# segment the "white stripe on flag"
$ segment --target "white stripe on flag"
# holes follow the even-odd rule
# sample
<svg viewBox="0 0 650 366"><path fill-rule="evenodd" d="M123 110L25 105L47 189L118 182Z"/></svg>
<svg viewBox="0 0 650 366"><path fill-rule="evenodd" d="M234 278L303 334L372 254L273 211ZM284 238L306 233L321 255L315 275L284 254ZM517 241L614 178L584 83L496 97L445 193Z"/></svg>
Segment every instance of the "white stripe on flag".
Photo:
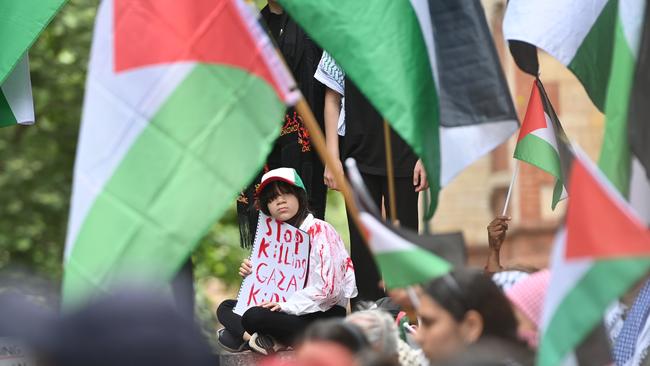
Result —
<svg viewBox="0 0 650 366"><path fill-rule="evenodd" d="M554 147L555 152L559 154L558 151L556 136L553 125L549 116L545 111L544 114L546 124L546 128L542 128L532 131L531 134L538 137L542 139Z"/></svg>
<svg viewBox="0 0 650 366"><path fill-rule="evenodd" d="M519 128L518 121L512 120L510 124L505 121L458 127L445 128L441 126L440 130L441 160L441 186L445 186L448 183L465 168L506 140Z"/></svg>
<svg viewBox="0 0 650 366"><path fill-rule="evenodd" d="M503 24L504 36L506 40L519 40L534 44L553 56L566 66L570 63L589 32L607 3L607 0L586 0L578 1L556 0L511 0L508 4Z"/></svg>
<svg viewBox="0 0 650 366"><path fill-rule="evenodd" d="M20 61L19 61L0 87L18 124L30 125L33 124L35 120L33 99L29 69L28 57L26 53Z"/></svg>
<svg viewBox="0 0 650 366"><path fill-rule="evenodd" d="M127 152L154 115L180 82L185 79L194 66L194 63L175 64L171 66L152 66L115 74L114 68L113 13L113 0L105 0L99 6L86 85L86 93L79 139L78 151L75 164L74 181L65 250L64 261L68 258L83 222L94 201L112 175ZM134 105L126 105L124 100L135 100L140 102Z"/></svg>
<svg viewBox="0 0 650 366"><path fill-rule="evenodd" d="M632 154L631 161L631 171L629 193L629 199L630 205L646 225L650 225L650 199L650 183L648 180L645 169L636 157Z"/></svg>
<svg viewBox="0 0 650 366"><path fill-rule="evenodd" d="M366 212L360 212L360 218L361 220L370 234L370 244L373 250L376 254L389 252L410 250L417 249L414 245L404 239L389 229L372 215Z"/></svg>
<svg viewBox="0 0 650 366"><path fill-rule="evenodd" d="M588 259L567 261L565 260L566 236L566 230L563 226L556 235L551 256L550 266L551 272L551 278L547 295L545 299L541 325L540 329L546 329L549 323L562 301L576 286L576 285L589 270L592 267L593 261ZM540 331L540 334L544 333Z"/></svg>
<svg viewBox="0 0 650 366"><path fill-rule="evenodd" d="M619 15L626 41L628 44L636 60L637 58L640 45L641 31L644 18L643 16L645 8L645 0L620 0L619 5Z"/></svg>

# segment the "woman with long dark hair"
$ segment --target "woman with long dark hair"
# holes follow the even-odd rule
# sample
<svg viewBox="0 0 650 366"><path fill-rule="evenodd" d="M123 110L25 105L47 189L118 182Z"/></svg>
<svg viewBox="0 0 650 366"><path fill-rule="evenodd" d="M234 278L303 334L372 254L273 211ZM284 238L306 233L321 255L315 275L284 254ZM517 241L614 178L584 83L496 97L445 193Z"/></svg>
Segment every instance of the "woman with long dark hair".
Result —
<svg viewBox="0 0 650 366"><path fill-rule="evenodd" d="M508 300L499 288L487 277L479 271L463 269L454 271L432 281L423 287L419 297L420 303L418 310L420 325L416 333L416 339L429 360L433 362L443 360L451 357L469 345L477 342L483 338L496 338L515 343L520 343L517 337L517 322Z"/></svg>

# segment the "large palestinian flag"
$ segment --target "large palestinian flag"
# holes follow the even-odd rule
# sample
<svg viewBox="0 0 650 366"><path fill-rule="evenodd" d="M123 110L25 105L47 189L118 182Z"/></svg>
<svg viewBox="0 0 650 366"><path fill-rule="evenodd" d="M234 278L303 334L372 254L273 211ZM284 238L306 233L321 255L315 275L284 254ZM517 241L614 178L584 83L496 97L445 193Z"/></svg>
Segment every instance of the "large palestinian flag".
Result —
<svg viewBox="0 0 650 366"><path fill-rule="evenodd" d="M19 1L0 1L0 8L0 68L0 127L17 124L32 124L34 120L34 111L28 62L28 50L51 20L67 0L21 0Z"/></svg>
<svg viewBox="0 0 650 366"><path fill-rule="evenodd" d="M434 0L395 1L391 0L355 1L345 0L279 0L296 21L325 49L331 54L370 102L422 159L428 175L433 201L425 216L432 217L437 201L437 191L465 168L510 137L518 127L517 118L480 1Z"/></svg>
<svg viewBox="0 0 650 366"><path fill-rule="evenodd" d="M621 296L641 277L650 269L650 232L629 205L608 180L589 160L584 154L579 152L574 159L563 162L568 182L569 199L565 224L557 235L551 257L551 281L545 301L540 334L540 346L538 352L538 365L572 364L576 362L574 351L582 344L602 318L606 307ZM606 362L596 363L592 360L589 364L605 364ZM565 157L571 153L564 151Z"/></svg>
<svg viewBox="0 0 650 366"><path fill-rule="evenodd" d="M280 124L286 105L297 101L293 81L249 6L240 0L190 0L181 2L154 0L103 0L97 16L74 177L74 183L67 240L63 290L65 303L72 303L94 292L104 290L115 281L131 280L135 275L164 280L169 279L187 258L200 238L233 202L239 190L251 181L259 170L280 131Z"/></svg>
<svg viewBox="0 0 650 366"><path fill-rule="evenodd" d="M650 162L643 153L649 137L643 123L634 122L632 115L628 115L632 88L635 83L640 85L643 81L638 74L646 69L644 55L650 50L648 37L643 30L649 26L645 0L595 0L573 1L551 0L510 0L504 21L504 36L510 41L515 59L524 70L537 76L537 69L531 65L537 65L536 52L524 49L531 46L541 48L565 65L578 77L593 102L606 116L605 135L598 164L605 174L629 201L646 223L650 223Z"/></svg>
<svg viewBox="0 0 650 366"><path fill-rule="evenodd" d="M536 79L533 84L527 110L520 131L514 153L515 158L536 166L550 174L556 178L552 202L552 210L560 200L566 198L566 191L563 183L560 153L558 149L558 140L567 138L540 80Z"/></svg>

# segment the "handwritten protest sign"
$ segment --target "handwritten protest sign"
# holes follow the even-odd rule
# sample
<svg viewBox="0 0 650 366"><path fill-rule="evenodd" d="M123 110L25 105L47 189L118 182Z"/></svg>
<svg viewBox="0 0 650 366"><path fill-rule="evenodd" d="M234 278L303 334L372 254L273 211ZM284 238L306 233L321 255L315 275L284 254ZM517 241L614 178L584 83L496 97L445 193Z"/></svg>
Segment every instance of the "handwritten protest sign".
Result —
<svg viewBox="0 0 650 366"><path fill-rule="evenodd" d="M250 258L252 264L253 272L243 282L238 297L234 313L241 315L249 308L267 302L284 302L296 291L303 288L306 280L309 258L309 235L305 232L288 224L281 222L260 213L254 244Z"/></svg>

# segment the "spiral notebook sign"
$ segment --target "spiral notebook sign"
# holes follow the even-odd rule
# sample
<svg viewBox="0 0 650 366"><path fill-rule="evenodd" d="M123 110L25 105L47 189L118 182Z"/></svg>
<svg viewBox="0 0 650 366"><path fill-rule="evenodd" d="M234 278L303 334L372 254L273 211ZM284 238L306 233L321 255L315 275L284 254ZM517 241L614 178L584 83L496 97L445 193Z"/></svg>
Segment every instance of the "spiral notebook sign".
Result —
<svg viewBox="0 0 650 366"><path fill-rule="evenodd" d="M234 313L241 315L250 307L259 305L265 302L285 302L294 292L303 288L306 282L309 259L309 235L294 226L275 220L260 212L255 239L250 258L254 272L244 280L240 289Z"/></svg>

